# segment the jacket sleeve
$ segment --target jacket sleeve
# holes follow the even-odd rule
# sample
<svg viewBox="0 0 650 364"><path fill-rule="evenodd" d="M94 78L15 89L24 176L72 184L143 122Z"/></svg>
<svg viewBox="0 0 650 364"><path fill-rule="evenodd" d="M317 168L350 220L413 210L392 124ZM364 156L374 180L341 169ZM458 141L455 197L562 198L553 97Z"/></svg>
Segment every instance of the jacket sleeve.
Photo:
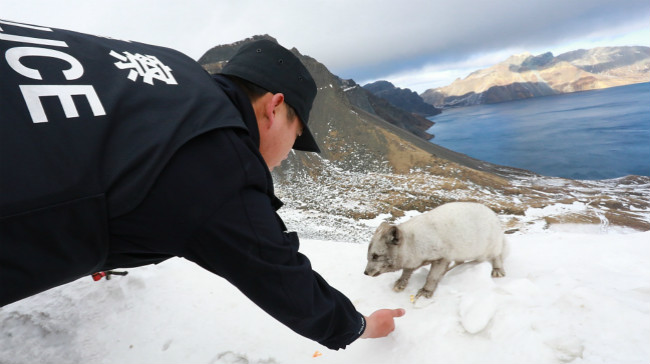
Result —
<svg viewBox="0 0 650 364"><path fill-rule="evenodd" d="M266 312L299 334L316 341L331 349L343 348L358 338L365 328L365 319L354 307L347 297L331 286L317 273L313 271L309 259L299 252L299 240L296 232L287 232L273 205L273 196L267 192L268 172L260 163L257 157L249 155L246 150L238 150L236 158L243 159L228 170L229 190L222 192L225 197L213 213L197 231L186 246L185 258L226 279Z"/></svg>

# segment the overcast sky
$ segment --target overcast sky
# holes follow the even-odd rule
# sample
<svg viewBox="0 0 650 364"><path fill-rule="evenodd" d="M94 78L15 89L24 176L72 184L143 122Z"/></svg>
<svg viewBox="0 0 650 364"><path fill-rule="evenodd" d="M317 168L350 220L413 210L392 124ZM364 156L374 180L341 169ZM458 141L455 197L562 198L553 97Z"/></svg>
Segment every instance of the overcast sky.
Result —
<svg viewBox="0 0 650 364"><path fill-rule="evenodd" d="M17 21L166 46L179 50L196 59L213 46L237 41L258 34L270 34L286 47L293 47L325 64L335 74L343 78L351 78L361 84L378 79L386 79L398 86L420 92L433 87L445 86L458 77L463 78L476 69L487 67L517 53L526 51L535 54L551 51L556 55L569 50L612 45L650 45L650 0L428 0L372 1L336 0L319 1L301 0L252 1L248 0L219 1L215 0L133 0L0 0L0 18Z"/></svg>

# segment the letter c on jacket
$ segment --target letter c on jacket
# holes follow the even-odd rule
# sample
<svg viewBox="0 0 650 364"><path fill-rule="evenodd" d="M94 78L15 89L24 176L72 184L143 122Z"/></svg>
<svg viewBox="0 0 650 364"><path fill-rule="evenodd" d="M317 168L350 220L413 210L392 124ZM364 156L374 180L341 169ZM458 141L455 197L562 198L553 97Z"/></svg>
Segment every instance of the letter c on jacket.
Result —
<svg viewBox="0 0 650 364"><path fill-rule="evenodd" d="M24 76L32 79L41 80L43 79L39 71L35 69L27 67L20 61L22 57L31 56L36 56L57 58L67 62L72 66L69 69L61 71L67 80L72 80L80 78L84 72L83 66L77 59L70 55L60 51L51 49L35 47L15 47L8 50L5 55L7 62L15 71Z"/></svg>

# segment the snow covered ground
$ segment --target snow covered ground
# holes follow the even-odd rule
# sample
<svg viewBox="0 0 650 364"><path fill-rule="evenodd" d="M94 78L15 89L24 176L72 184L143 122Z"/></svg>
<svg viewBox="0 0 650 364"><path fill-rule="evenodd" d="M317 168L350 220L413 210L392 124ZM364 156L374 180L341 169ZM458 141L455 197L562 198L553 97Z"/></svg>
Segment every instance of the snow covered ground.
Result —
<svg viewBox="0 0 650 364"><path fill-rule="evenodd" d="M265 314L225 281L182 259L173 259L159 265L131 269L128 276L95 282L89 277L0 308L0 363L418 363L650 363L650 233L584 226L558 226L509 235L510 253L505 262L506 278L491 279L489 263L468 263L452 269L442 280L432 299L410 300L426 278L426 268L416 271L404 293L394 293L391 288L400 273L391 273L372 278L363 275L367 243L313 240L302 240L301 251L310 258L315 269L350 298L361 312L368 314L379 308L406 308L407 314L397 320L397 329L388 338L357 341L345 350L331 351L294 333Z"/></svg>

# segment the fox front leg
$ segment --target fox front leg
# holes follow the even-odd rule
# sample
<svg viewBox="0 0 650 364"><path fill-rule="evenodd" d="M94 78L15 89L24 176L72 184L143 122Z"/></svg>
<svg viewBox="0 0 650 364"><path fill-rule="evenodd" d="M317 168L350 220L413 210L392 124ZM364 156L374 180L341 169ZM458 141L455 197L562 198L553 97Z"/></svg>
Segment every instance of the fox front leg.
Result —
<svg viewBox="0 0 650 364"><path fill-rule="evenodd" d="M401 276L395 283L393 288L395 292L402 292L406 287L411 276L414 271L414 269L408 269L404 268Z"/></svg>
<svg viewBox="0 0 650 364"><path fill-rule="evenodd" d="M450 263L451 262L445 259L440 259L432 263L426 281L425 285L419 290L415 298L416 299L422 296L426 298L431 298L441 278L447 270Z"/></svg>

